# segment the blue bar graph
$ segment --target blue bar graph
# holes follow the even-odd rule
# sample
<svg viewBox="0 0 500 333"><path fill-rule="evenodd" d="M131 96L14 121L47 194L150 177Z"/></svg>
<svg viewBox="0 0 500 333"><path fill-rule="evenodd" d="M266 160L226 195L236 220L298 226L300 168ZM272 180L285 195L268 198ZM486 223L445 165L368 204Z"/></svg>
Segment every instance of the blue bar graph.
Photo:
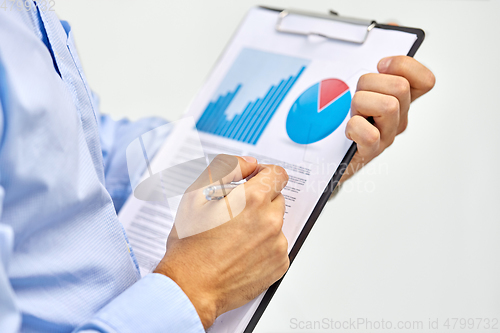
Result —
<svg viewBox="0 0 500 333"><path fill-rule="evenodd" d="M299 70L294 74L284 78L279 82L270 86L265 94L252 101L247 101L239 113L235 113L232 117L228 116L227 110L238 95L245 87L243 83L238 83L235 88L224 94L220 94L216 99L209 103L196 124L198 130L204 132L251 144L256 145L263 132L278 108L290 90L306 68L305 66L301 66Z"/></svg>

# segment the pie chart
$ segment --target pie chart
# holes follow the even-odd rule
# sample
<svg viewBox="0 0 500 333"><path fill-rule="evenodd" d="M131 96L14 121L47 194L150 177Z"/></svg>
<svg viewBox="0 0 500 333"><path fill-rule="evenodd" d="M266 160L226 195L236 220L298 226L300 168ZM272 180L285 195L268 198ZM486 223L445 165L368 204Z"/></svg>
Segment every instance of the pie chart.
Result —
<svg viewBox="0 0 500 333"><path fill-rule="evenodd" d="M286 131L291 140L299 144L309 144L317 142L325 138L334 132L342 123L346 117L350 109L351 101L351 94L349 88L346 83L338 79L327 79L313 85L299 96L292 106L287 117L286 124Z"/></svg>

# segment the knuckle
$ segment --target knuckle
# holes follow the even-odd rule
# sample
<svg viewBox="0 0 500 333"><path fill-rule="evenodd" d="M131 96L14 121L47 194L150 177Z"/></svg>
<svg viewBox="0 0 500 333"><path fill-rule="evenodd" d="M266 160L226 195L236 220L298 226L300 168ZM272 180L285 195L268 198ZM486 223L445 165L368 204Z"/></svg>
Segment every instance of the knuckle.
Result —
<svg viewBox="0 0 500 333"><path fill-rule="evenodd" d="M271 180L273 181L275 189L280 189L287 185L289 178L287 171L282 167L277 165L272 165L270 166L271 174Z"/></svg>
<svg viewBox="0 0 500 333"><path fill-rule="evenodd" d="M279 270L280 276L281 277L288 271L290 264L289 258L287 254L286 257L283 262Z"/></svg>
<svg viewBox="0 0 500 333"><path fill-rule="evenodd" d="M366 86L370 79L371 73L367 73L369 74L365 74L360 77L357 84L357 90L364 90L362 89Z"/></svg>
<svg viewBox="0 0 500 333"><path fill-rule="evenodd" d="M267 176L267 178L273 174L274 170L273 165L265 164L267 165L262 165L262 168L259 173L261 175Z"/></svg>
<svg viewBox="0 0 500 333"><path fill-rule="evenodd" d="M262 190L255 190L251 191L248 191L247 198L248 201L252 204L259 204L263 202L265 197L265 196Z"/></svg>
<svg viewBox="0 0 500 333"><path fill-rule="evenodd" d="M280 192L280 199L279 199L281 202L281 206L282 210L280 212L282 215L283 220L284 218L284 216L286 212L286 200L284 196Z"/></svg>
<svg viewBox="0 0 500 333"><path fill-rule="evenodd" d="M269 222L270 230L273 234L277 234L281 232L282 232L283 222L283 215L281 212L277 211L273 211L269 216Z"/></svg>
<svg viewBox="0 0 500 333"><path fill-rule="evenodd" d="M288 255L287 254L286 259L284 263L284 268L285 274L286 272L289 268L290 264L290 260Z"/></svg>
<svg viewBox="0 0 500 333"><path fill-rule="evenodd" d="M349 119L346 125L345 133L347 134L347 133L351 132L355 124L354 124L356 120L355 121L355 116L351 117L351 119Z"/></svg>
<svg viewBox="0 0 500 333"><path fill-rule="evenodd" d="M392 69L396 72L403 72L407 70L410 65L412 58L411 58L407 56L398 56L400 57L395 57L391 64Z"/></svg>
<svg viewBox="0 0 500 333"><path fill-rule="evenodd" d="M377 145L380 139L380 132L375 128L371 129L373 130L367 131L366 130L366 135L365 140L369 146Z"/></svg>
<svg viewBox="0 0 500 333"><path fill-rule="evenodd" d="M410 94L410 84L408 80L402 77L399 77L396 81L394 88L398 96L402 96Z"/></svg>
<svg viewBox="0 0 500 333"><path fill-rule="evenodd" d="M351 126L355 128L363 125L363 124L366 120L367 119L359 115L354 115L350 120Z"/></svg>
<svg viewBox="0 0 500 333"><path fill-rule="evenodd" d="M284 256L288 257L288 241L286 237L285 237L283 233L282 232L279 242L279 253L282 255L286 255Z"/></svg>
<svg viewBox="0 0 500 333"><path fill-rule="evenodd" d="M284 269L283 265L279 265L281 266L277 266L275 271L273 275L272 274L272 279L273 283L277 281L283 277L286 272Z"/></svg>
<svg viewBox="0 0 500 333"><path fill-rule="evenodd" d="M281 182L285 184L288 182L289 178L287 171L282 167L280 166L275 166L275 170L276 174L280 177Z"/></svg>
<svg viewBox="0 0 500 333"><path fill-rule="evenodd" d="M408 121L406 118L405 120L401 120L400 125L399 131L398 135L399 134L403 132L407 129L408 125Z"/></svg>
<svg viewBox="0 0 500 333"><path fill-rule="evenodd" d="M360 98L362 97L360 93L361 92L357 92L353 95L351 103L351 108L354 112L359 109L360 103Z"/></svg>
<svg viewBox="0 0 500 333"><path fill-rule="evenodd" d="M399 100L395 97L391 96L387 96L387 98L385 98L384 105L384 113L391 115L393 115L397 113L399 113L400 107Z"/></svg>
<svg viewBox="0 0 500 333"><path fill-rule="evenodd" d="M278 175L285 173L286 175L286 172L284 168L278 165L273 165L273 172Z"/></svg>
<svg viewBox="0 0 500 333"><path fill-rule="evenodd" d="M429 91L434 88L434 87L436 83L436 78L434 74L430 71L429 71L427 79L424 81L426 82L425 85L426 91Z"/></svg>
<svg viewBox="0 0 500 333"><path fill-rule="evenodd" d="M276 275L276 280L280 278L285 274L289 267L290 263L288 252L288 242L283 232L277 241L275 249L276 271L277 277Z"/></svg>
<svg viewBox="0 0 500 333"><path fill-rule="evenodd" d="M394 143L395 139L395 136L390 136L387 141L387 144L385 148L389 147L390 146Z"/></svg>
<svg viewBox="0 0 500 333"><path fill-rule="evenodd" d="M346 126L345 133L346 138L347 138L354 141L355 138L354 129L352 117L348 122Z"/></svg>

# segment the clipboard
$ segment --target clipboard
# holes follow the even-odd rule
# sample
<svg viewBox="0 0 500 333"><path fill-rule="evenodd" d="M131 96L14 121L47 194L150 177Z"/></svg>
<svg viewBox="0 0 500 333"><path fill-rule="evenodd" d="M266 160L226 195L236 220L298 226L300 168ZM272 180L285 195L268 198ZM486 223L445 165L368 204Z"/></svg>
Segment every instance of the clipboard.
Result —
<svg viewBox="0 0 500 333"><path fill-rule="evenodd" d="M425 39L425 33L422 29L382 24L372 20L364 20L339 16L337 12L332 11L328 14L321 14L297 10L286 10L263 6L259 8L280 13L276 25L276 30L282 33L293 34L305 36L315 35L348 43L363 44L372 30L377 29L391 30L404 32L416 35L416 40L406 56L413 57ZM341 163L328 184L299 235L289 254L290 267L321 213L344 173L357 150L357 143L352 143ZM341 36L334 36L318 31L312 30L306 26L301 30L297 30L287 29L284 22L294 16L298 16L310 19L317 19L329 21L343 22L359 26L364 30L364 34L362 38L345 38ZM252 333L286 274L282 278L269 287L247 326L243 333Z"/></svg>
<svg viewBox="0 0 500 333"><path fill-rule="evenodd" d="M196 154L192 158L204 158L208 154L250 155L256 157L261 163L282 165L288 172L291 179L283 191L287 207L282 230L289 242L289 256L291 265L358 148L356 144L346 138L343 130L348 122L352 95L361 75L376 71L377 62L384 57L396 55L414 55L424 39L424 32L418 29L378 24L374 21L342 17L333 12L323 14L263 7L255 7L250 10L221 55L204 84L185 112L186 127L178 126L173 129L179 134L175 141L167 140L150 164L146 158L143 169L153 170L157 173L179 163L178 157L190 151ZM149 237L163 239L165 230L172 227L174 219L165 208L131 196L120 212L120 220L132 240L131 244L139 258L139 267L143 276L153 269L166 252L163 242L150 242L142 235L141 226L150 229ZM284 277L246 305L220 315L207 333L249 333L253 331ZM134 163L147 155L137 140L130 157L127 148L127 159ZM182 179L197 179L199 175L188 168L175 168ZM289 128L289 117L296 105L303 113ZM315 174L312 166L323 166L327 163L331 168ZM147 219L140 217L143 207L150 212ZM167 199L169 206L179 205L174 197ZM196 138L187 139L192 131Z"/></svg>

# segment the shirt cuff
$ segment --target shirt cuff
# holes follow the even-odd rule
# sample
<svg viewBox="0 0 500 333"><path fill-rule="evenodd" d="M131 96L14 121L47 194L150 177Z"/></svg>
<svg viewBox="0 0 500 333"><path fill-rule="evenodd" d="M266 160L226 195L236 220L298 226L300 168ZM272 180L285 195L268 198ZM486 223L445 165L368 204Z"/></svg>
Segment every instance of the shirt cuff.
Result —
<svg viewBox="0 0 500 333"><path fill-rule="evenodd" d="M204 328L194 307L182 290L173 280L161 274L151 273L137 282L99 311L90 322L83 326L78 331L95 330L107 332L126 332L135 333L139 332L186 333L205 333Z"/></svg>

